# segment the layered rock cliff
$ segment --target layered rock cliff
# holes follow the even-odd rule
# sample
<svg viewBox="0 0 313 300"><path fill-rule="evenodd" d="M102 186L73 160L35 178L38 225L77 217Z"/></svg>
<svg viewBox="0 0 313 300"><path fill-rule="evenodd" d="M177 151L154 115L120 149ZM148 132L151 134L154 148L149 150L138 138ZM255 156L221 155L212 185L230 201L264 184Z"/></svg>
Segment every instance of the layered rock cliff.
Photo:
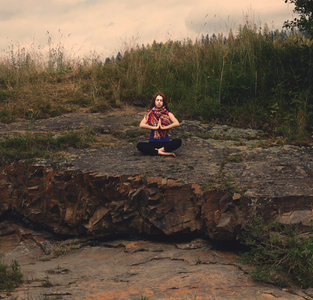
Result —
<svg viewBox="0 0 313 300"><path fill-rule="evenodd" d="M151 235L168 235L191 234L204 236L219 240L233 240L238 238L245 225L257 214L269 220L277 220L283 223L300 224L303 231L311 229L313 194L313 155L311 146L264 146L261 132L250 130L236 129L226 126L211 126L190 121L183 121L181 126L171 133L183 139L183 145L177 152L177 157L151 157L140 154L136 149L136 141L145 139L145 135L129 141L121 140L100 149L70 150L59 162L44 160L30 164L26 162L4 163L0 177L0 214L10 211L52 230L57 234L76 235L109 236L123 234L143 233ZM99 134L105 135L140 130L136 126L130 125L118 115L120 122L115 121L114 116L89 115L90 121ZM67 117L67 122L73 121L69 127L82 126L81 122L76 124L73 120L78 120L76 115L74 119ZM127 121L131 120L138 121L142 115L135 114L127 117ZM64 117L59 117L50 123L55 125L64 122Z"/></svg>

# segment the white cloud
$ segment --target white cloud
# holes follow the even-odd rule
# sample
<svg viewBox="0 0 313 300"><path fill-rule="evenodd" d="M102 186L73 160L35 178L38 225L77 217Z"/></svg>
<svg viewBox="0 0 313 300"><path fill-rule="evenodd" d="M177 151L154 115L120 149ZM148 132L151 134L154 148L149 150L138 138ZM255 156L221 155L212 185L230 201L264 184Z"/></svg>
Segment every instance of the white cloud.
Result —
<svg viewBox="0 0 313 300"><path fill-rule="evenodd" d="M68 6L69 5L73 6L81 3L88 2L88 0L53 0L52 2L52 6L53 5Z"/></svg>
<svg viewBox="0 0 313 300"><path fill-rule="evenodd" d="M186 38L194 38L202 34L217 32L231 27L236 29L238 25L243 23L243 14L248 14L258 22L272 24L272 21L278 27L282 25L283 21L292 17L292 7L281 0L227 0L223 1L203 0L102 0L23 0L1 0L0 17L0 50L7 49L10 44L28 45L32 43L47 45L48 38L51 37L53 44L62 43L70 50L82 55L91 51L95 51L106 56L110 56L125 47L125 42L131 45L135 43L142 44L150 43L154 40L165 41L169 39L178 40Z"/></svg>
<svg viewBox="0 0 313 300"><path fill-rule="evenodd" d="M205 32L211 34L213 33L228 32L231 28L234 33L240 24L244 24L247 18L248 21L252 22L262 28L266 22L270 27L273 26L276 30L282 27L284 21L291 17L292 13L292 7L286 4L282 1L264 0L261 1L257 0L241 0L239 1L226 1L212 2L203 1L200 5L193 8L186 18L186 27L192 31L198 34Z"/></svg>

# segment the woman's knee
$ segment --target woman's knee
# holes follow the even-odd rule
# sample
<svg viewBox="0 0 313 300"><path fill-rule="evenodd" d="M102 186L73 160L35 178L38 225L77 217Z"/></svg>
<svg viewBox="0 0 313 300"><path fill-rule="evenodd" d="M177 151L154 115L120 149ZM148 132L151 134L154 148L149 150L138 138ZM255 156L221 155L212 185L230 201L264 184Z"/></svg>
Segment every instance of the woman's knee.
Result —
<svg viewBox="0 0 313 300"><path fill-rule="evenodd" d="M144 142L140 142L138 143L137 144L137 148L139 151L143 151L143 150L145 147L145 143Z"/></svg>
<svg viewBox="0 0 313 300"><path fill-rule="evenodd" d="M182 144L182 140L180 139L174 139L175 143L175 146L176 144L179 148Z"/></svg>
<svg viewBox="0 0 313 300"><path fill-rule="evenodd" d="M164 145L165 152L170 152L176 150L180 147L182 143L181 139L174 139L170 142L165 146Z"/></svg>
<svg viewBox="0 0 313 300"><path fill-rule="evenodd" d="M147 142L141 142L137 143L137 149L144 154L153 155L157 155L158 153L158 152L153 145L154 144L151 144Z"/></svg>
<svg viewBox="0 0 313 300"><path fill-rule="evenodd" d="M173 139L172 142L172 146L175 150L179 148L182 144L182 140L180 139Z"/></svg>

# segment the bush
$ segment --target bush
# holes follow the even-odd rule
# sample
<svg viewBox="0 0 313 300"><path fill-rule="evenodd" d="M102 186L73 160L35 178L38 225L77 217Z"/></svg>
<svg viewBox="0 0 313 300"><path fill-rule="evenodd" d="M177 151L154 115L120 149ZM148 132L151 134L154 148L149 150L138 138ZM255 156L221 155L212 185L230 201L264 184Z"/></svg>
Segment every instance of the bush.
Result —
<svg viewBox="0 0 313 300"><path fill-rule="evenodd" d="M299 236L297 228L290 226L286 226L276 223L265 223L261 217L255 217L253 221L246 227L243 236L243 244L248 246L249 250L240 257L239 262L251 264L252 267L250 273L251 277L255 280L274 284L283 287L295 283L299 285L303 288L313 287L313 235L303 236Z"/></svg>
<svg viewBox="0 0 313 300"><path fill-rule="evenodd" d="M0 261L0 291L3 291L8 292L12 291L22 283L23 283L23 275L21 272L20 267L17 261L12 261L11 265L4 264L3 261Z"/></svg>

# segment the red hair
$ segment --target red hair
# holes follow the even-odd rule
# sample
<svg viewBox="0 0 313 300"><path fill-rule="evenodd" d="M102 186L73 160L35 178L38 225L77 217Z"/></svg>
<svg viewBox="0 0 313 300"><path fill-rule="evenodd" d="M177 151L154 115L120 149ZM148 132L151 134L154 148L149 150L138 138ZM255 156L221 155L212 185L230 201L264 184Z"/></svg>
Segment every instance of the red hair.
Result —
<svg viewBox="0 0 313 300"><path fill-rule="evenodd" d="M150 111L155 105L155 101L157 97L157 96L161 96L163 99L163 105L167 110L168 111L170 112L170 110L167 103L167 100L164 94L160 92L159 92L155 94L152 99L150 104L149 109Z"/></svg>

